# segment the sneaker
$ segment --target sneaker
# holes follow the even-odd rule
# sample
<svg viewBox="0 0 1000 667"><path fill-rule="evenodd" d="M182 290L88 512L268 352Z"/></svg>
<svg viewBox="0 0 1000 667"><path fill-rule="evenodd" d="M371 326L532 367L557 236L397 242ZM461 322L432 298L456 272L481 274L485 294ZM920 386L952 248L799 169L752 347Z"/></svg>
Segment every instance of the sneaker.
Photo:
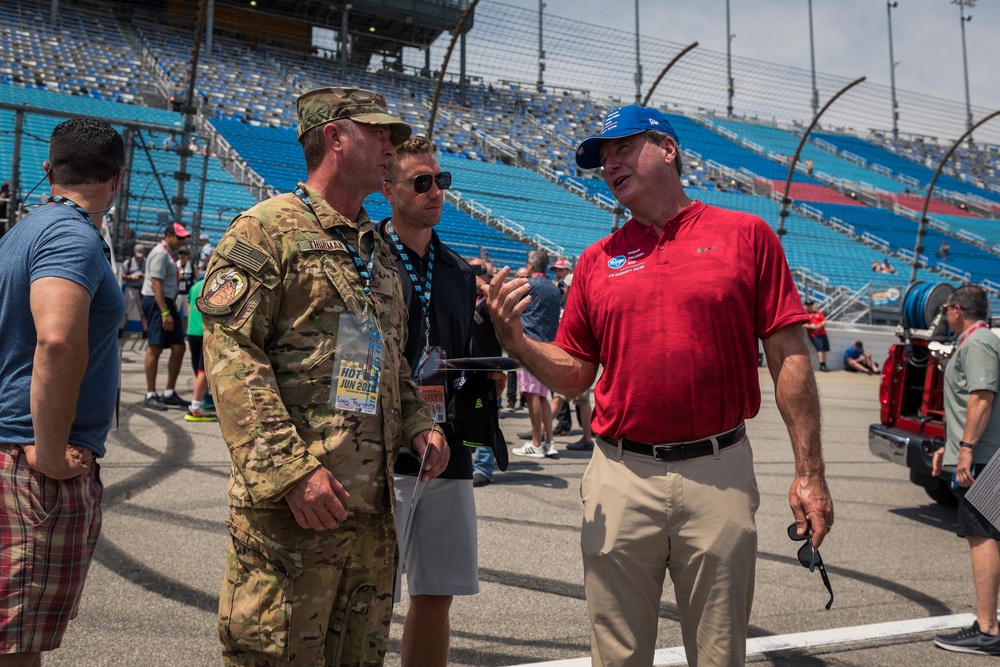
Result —
<svg viewBox="0 0 1000 667"><path fill-rule="evenodd" d="M582 436L579 440L567 445L565 449L576 451L589 451L593 449L594 445L592 441Z"/></svg>
<svg viewBox="0 0 1000 667"><path fill-rule="evenodd" d="M571 432L571 427L559 424L555 427L553 431L553 436L562 436L567 435Z"/></svg>
<svg viewBox="0 0 1000 667"><path fill-rule="evenodd" d="M167 407L164 403L159 395L153 395L155 396L146 397L143 401L142 405L144 407L159 411L166 411Z"/></svg>
<svg viewBox="0 0 1000 667"><path fill-rule="evenodd" d="M933 641L936 646L950 651L991 655L1000 655L1000 634L993 636L982 633L977 620L971 627L960 630L955 633L938 635L934 636Z"/></svg>
<svg viewBox="0 0 1000 667"><path fill-rule="evenodd" d="M523 432L519 432L516 434L517 438L528 441L532 440L534 434L530 431Z"/></svg>
<svg viewBox="0 0 1000 667"><path fill-rule="evenodd" d="M190 407L184 417L185 421L192 422L213 422L217 421L217 415L213 412L207 412L200 409L198 410L191 410Z"/></svg>
<svg viewBox="0 0 1000 667"><path fill-rule="evenodd" d="M203 401L203 410L215 412L215 407L214 400L211 394L205 394Z"/></svg>
<svg viewBox="0 0 1000 667"><path fill-rule="evenodd" d="M187 409L190 404L190 402L180 397L178 393L175 392L171 395L161 397L161 402L168 407L175 407Z"/></svg>
<svg viewBox="0 0 1000 667"><path fill-rule="evenodd" d="M548 458L558 458L559 454L554 443L543 443L541 450L544 456Z"/></svg>
<svg viewBox="0 0 1000 667"><path fill-rule="evenodd" d="M473 473L472 481L474 487L482 487L488 485L493 481L488 476L483 473L477 471Z"/></svg>
<svg viewBox="0 0 1000 667"><path fill-rule="evenodd" d="M512 453L519 456L534 458L544 458L543 448L537 448L530 442L525 442L522 447L518 448L512 449Z"/></svg>

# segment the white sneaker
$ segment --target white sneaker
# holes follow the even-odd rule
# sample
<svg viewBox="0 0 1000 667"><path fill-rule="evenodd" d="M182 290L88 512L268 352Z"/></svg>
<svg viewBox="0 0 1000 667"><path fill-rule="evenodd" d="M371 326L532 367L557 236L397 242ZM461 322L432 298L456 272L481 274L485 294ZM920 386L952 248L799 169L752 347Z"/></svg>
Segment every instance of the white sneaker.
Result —
<svg viewBox="0 0 1000 667"><path fill-rule="evenodd" d="M518 456L521 456L533 458L544 458L543 448L537 448L530 442L525 442L521 448L512 449L512 453Z"/></svg>
<svg viewBox="0 0 1000 667"><path fill-rule="evenodd" d="M554 443L543 443L541 450L544 456L550 458L558 458L559 454Z"/></svg>

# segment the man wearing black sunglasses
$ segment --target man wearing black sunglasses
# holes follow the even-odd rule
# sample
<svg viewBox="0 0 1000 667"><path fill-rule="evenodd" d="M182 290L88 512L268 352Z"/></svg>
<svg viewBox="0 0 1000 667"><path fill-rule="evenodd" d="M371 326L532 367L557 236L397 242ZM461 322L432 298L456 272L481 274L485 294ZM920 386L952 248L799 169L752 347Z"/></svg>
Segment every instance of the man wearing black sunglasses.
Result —
<svg viewBox="0 0 1000 667"><path fill-rule="evenodd" d="M472 448L465 443L490 446L467 432L460 432L448 406L453 403L460 384L483 378L466 378L456 372L438 370L435 359L474 356L472 344L477 285L474 268L442 241L434 230L442 218L445 191L451 184L451 173L441 171L431 141L418 135L398 146L381 191L392 207L392 216L381 221L377 228L396 257L408 319L405 357L429 405L437 405L436 418L447 437L450 453L448 468L421 493L419 505L410 514L409 506L420 469L419 458L401 450L395 465L396 521L397 535L408 535L407 544L400 544L401 565L405 568L410 604L402 632L401 665L447 665L450 639L449 611L454 595L478 594L478 542L473 484ZM482 400L495 419L496 394ZM500 348L491 329L492 348ZM490 379L504 379L503 372ZM413 525L405 526L408 516Z"/></svg>
<svg viewBox="0 0 1000 667"><path fill-rule="evenodd" d="M936 477L941 474L943 466L954 467L953 484L959 496L956 521L958 536L965 538L970 546L972 570L977 602L977 619L971 626L955 633L936 635L933 641L939 647L951 651L1000 655L1000 634L996 615L1000 582L1000 532L966 499L965 494L981 468L992 459L1000 447L1000 412L994 403L1000 386L1000 341L987 324L989 305L986 292L976 285L966 285L952 293L943 309L949 328L958 338L944 374L944 398L946 433L946 445L934 453L931 473Z"/></svg>

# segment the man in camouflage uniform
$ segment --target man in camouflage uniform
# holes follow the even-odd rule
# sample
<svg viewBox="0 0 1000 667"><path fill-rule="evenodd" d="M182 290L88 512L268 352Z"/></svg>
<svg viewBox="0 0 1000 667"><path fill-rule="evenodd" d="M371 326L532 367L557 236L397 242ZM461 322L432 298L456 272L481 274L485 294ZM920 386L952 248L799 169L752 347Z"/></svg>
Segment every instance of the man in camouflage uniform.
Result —
<svg viewBox="0 0 1000 667"><path fill-rule="evenodd" d="M406 314L394 257L374 231L361 202L380 187L396 146L410 135L410 127L388 115L384 96L358 89L330 88L309 91L298 99L299 131L309 177L295 192L268 199L235 219L214 251L198 306L204 315L206 360L223 434L234 462L229 490L231 540L220 604L219 625L226 665L382 665L391 615L396 546L393 522L392 466L401 442L425 457L424 479L438 475L448 463L448 447L425 406L404 357ZM356 331L339 332L342 323L370 321L373 316L382 334L383 351L376 414L338 410L329 404L338 346L350 342Z"/></svg>

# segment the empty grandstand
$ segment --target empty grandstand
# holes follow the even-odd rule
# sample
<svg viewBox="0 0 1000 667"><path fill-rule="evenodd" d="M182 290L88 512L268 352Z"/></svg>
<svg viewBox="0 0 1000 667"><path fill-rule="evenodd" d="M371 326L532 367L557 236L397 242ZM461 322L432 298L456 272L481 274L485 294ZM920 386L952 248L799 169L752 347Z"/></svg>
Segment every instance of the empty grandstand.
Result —
<svg viewBox="0 0 1000 667"><path fill-rule="evenodd" d="M196 36L197 2L60 2L13 0L0 6L0 43L11 57L0 68L0 161L19 164L18 195L23 196L45 156L47 136L60 115L97 115L134 131L122 237L153 234L176 214L177 178L186 183L182 221L206 229L214 242L231 217L270 192L290 190L306 173L295 131L294 99L305 90L338 82L385 92L392 110L425 134L444 48L461 12L460 2L416 2L407 14L375 0L319 12L309 4L277 1L264 10L216 0L213 27ZM599 174L579 172L573 158L577 141L596 130L608 108L629 101L619 53L602 48L626 35L565 18L547 17L549 60L545 86L533 81L535 13L498 2L480 2L461 58L446 74L433 132L443 166L455 175L440 229L443 238L467 256L483 255L518 267L531 246L573 258L624 218ZM888 140L884 131L856 133L849 128L869 127L871 103L887 91L865 83L844 98L810 139L792 176L792 213L785 222L782 240L801 289L821 299L892 284L905 285L916 242L916 223L934 166L947 147L918 133L952 133L961 110L957 104L902 92L913 125L904 139ZM719 73L721 54L699 49L686 56L653 98L680 134L689 196L712 204L756 214L778 229L780 196L807 117L805 72L736 58L747 99L755 89L762 94L756 110L726 119L712 82ZM929 210L931 227L919 254L919 279L978 282L998 295L1000 193L997 146L982 143L979 150L963 148L938 182ZM170 132L184 133L184 117L170 108L170 98L186 88L195 41L201 42L194 96L196 141L185 168L191 179L178 174L182 153L170 145ZM666 59L682 45L643 36L645 56ZM373 219L389 214L386 202L376 192L365 203ZM895 278L872 274L872 265L889 257L900 272ZM825 95L844 84L838 77L820 75L819 87ZM948 258L933 256L942 239L952 246ZM328 32L328 44L312 39L317 29ZM980 140L1000 137L993 129Z"/></svg>

